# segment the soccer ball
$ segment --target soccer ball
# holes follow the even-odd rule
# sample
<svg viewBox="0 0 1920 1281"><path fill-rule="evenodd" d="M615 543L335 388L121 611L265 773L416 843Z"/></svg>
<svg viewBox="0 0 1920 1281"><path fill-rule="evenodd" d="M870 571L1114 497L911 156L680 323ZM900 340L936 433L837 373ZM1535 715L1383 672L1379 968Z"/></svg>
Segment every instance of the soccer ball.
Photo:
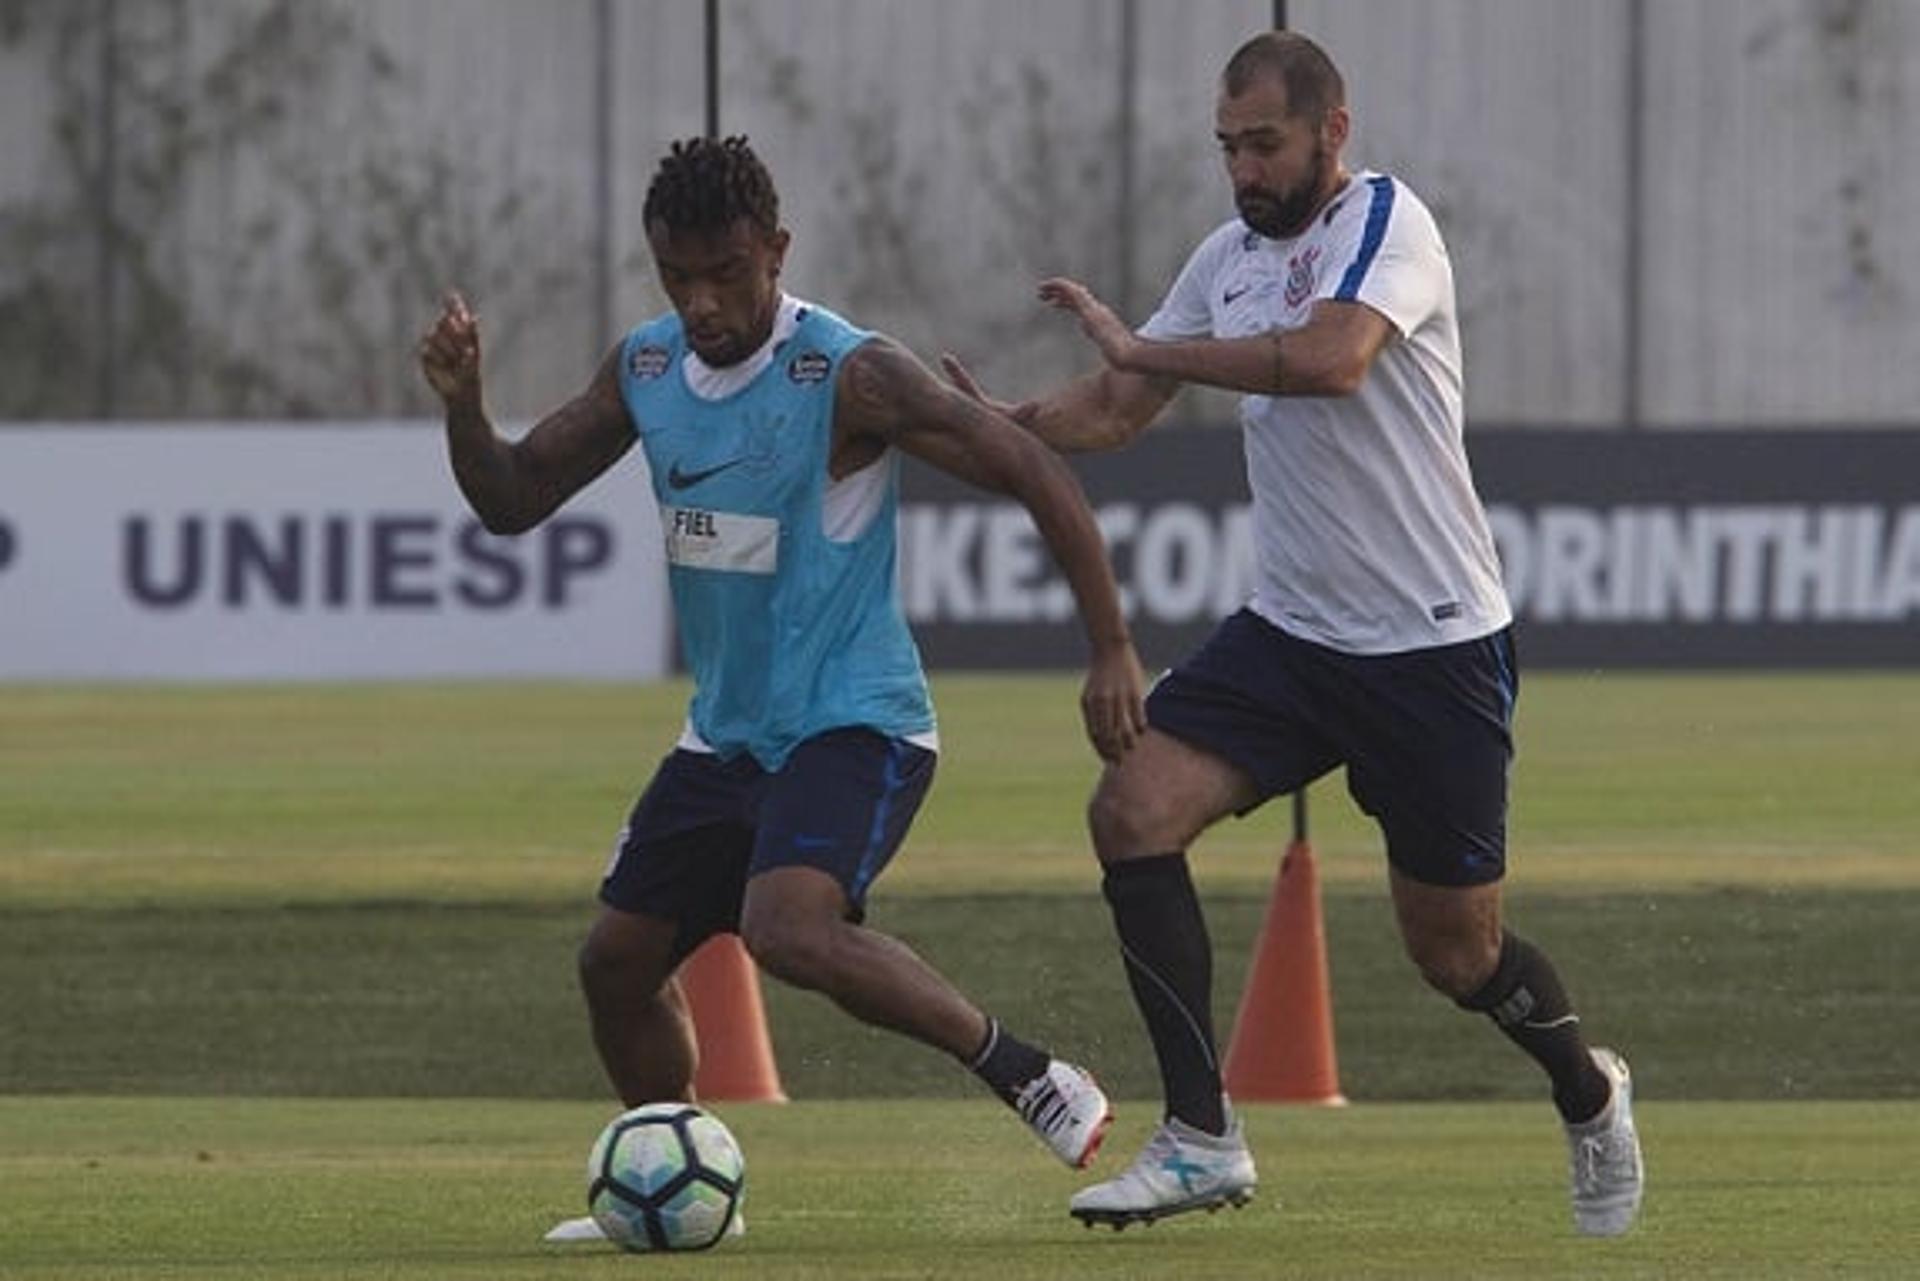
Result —
<svg viewBox="0 0 1920 1281"><path fill-rule="evenodd" d="M610 1240L631 1251L694 1250L715 1246L739 1214L744 1192L744 1158L732 1134L715 1116L689 1103L650 1103L625 1112L608 1124L594 1144L588 1159L588 1204L591 1215Z"/></svg>

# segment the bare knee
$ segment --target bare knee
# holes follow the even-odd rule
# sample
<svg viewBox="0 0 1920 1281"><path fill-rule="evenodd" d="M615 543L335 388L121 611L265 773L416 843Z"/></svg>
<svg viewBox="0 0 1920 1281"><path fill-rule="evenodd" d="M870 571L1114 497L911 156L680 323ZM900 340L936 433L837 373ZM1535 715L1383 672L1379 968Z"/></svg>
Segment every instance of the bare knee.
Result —
<svg viewBox="0 0 1920 1281"><path fill-rule="evenodd" d="M1184 845L1163 835L1166 824L1163 816L1155 814L1152 797L1139 787L1127 783L1121 775L1110 771L1103 776L1088 803L1087 817L1090 834L1097 854L1103 863L1167 851Z"/></svg>
<svg viewBox="0 0 1920 1281"><path fill-rule="evenodd" d="M858 928L847 921L850 905L843 888L828 874L813 867L789 866L761 873L749 880L741 909L739 929L742 941L757 963L783 982L809 990L823 991L837 1000L849 980L842 972L857 949L851 946L850 933Z"/></svg>
<svg viewBox="0 0 1920 1281"><path fill-rule="evenodd" d="M644 999L654 994L667 979L672 927L663 923L648 923L610 913L596 922L579 949L575 960L579 982L590 1002Z"/></svg>
<svg viewBox="0 0 1920 1281"><path fill-rule="evenodd" d="M833 969L835 921L825 921L789 914L750 914L742 923L742 940L754 960L770 974L788 984L808 990L831 989Z"/></svg>
<svg viewBox="0 0 1920 1281"><path fill-rule="evenodd" d="M1405 951L1429 986L1456 1000L1473 995L1493 976L1499 962L1503 934L1499 882L1467 887L1426 885L1412 880L1395 870L1392 875L1393 900Z"/></svg>
<svg viewBox="0 0 1920 1281"><path fill-rule="evenodd" d="M576 958L577 974L581 987L590 999L621 990L625 985L622 981L622 973L632 968L630 959L623 958L620 952L591 935L580 946Z"/></svg>
<svg viewBox="0 0 1920 1281"><path fill-rule="evenodd" d="M1095 849L1103 864L1183 850L1217 819L1257 803L1259 796L1255 782L1223 759L1193 748L1153 729L1123 760L1106 768L1088 805L1088 822Z"/></svg>
<svg viewBox="0 0 1920 1281"><path fill-rule="evenodd" d="M1474 935L1443 935L1439 936L1409 937L1405 940L1407 953L1426 983L1439 992L1457 1001L1477 993L1492 976L1498 964L1499 954L1498 939L1489 941Z"/></svg>

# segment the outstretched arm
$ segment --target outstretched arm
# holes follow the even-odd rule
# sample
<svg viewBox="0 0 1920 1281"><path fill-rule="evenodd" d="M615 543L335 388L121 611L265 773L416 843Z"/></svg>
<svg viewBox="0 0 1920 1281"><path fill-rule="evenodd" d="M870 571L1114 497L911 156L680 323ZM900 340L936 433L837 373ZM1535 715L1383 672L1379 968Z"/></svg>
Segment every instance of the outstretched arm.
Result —
<svg viewBox="0 0 1920 1281"><path fill-rule="evenodd" d="M1063 277L1041 283L1042 300L1077 316L1085 333L1101 351L1110 371L1130 376L1169 379L1270 396L1343 396L1356 391L1372 361L1393 334L1392 324L1376 310L1359 302L1320 301L1304 326L1232 339L1202 338L1172 341L1150 340L1133 333L1108 307L1080 283Z"/></svg>
<svg viewBox="0 0 1920 1281"><path fill-rule="evenodd" d="M942 368L951 382L973 399L1010 418L1060 452L1088 452L1114 449L1128 444L1156 418L1180 387L1177 380L1102 368L1072 380L1046 396L1019 403L1000 402L988 397L959 359L949 354L941 357Z"/></svg>
<svg viewBox="0 0 1920 1281"><path fill-rule="evenodd" d="M1097 524L1076 478L1057 455L986 404L940 382L917 358L893 340L879 336L856 349L842 364L836 410L836 447L857 448L864 440L894 445L981 488L1013 497L1026 507L1069 582L1093 652L1082 696L1082 714L1092 743L1103 759L1117 760L1145 730L1144 681Z"/></svg>
<svg viewBox="0 0 1920 1281"><path fill-rule="evenodd" d="M537 525L620 458L635 441L618 386L618 349L609 352L586 390L540 420L520 441L510 441L497 434L484 406L478 321L458 292L448 294L436 322L420 342L418 352L424 376L443 401L450 459L459 488L485 528L496 534L520 533Z"/></svg>

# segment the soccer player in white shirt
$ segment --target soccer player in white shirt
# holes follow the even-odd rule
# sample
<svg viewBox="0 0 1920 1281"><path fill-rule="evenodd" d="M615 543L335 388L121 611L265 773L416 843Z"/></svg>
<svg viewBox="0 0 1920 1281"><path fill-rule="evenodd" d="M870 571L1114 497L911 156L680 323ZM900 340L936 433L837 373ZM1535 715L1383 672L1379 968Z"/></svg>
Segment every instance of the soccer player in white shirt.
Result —
<svg viewBox="0 0 1920 1281"><path fill-rule="evenodd" d="M1166 1120L1130 1169L1073 1197L1074 1216L1116 1226L1247 1200L1256 1181L1253 1160L1222 1088L1210 1015L1211 949L1184 852L1205 828L1345 765L1350 792L1384 831L1395 912L1407 952L1428 983L1468 1010L1483 1012L1546 1071L1570 1141L1575 1224L1584 1234L1617 1235L1634 1222L1643 1180L1626 1064L1615 1051L1589 1046L1551 961L1501 922L1506 796L1516 672L1496 552L1463 449L1461 361L1451 266L1431 213L1397 178L1343 166L1350 123L1341 75L1321 48L1297 33L1263 32L1227 62L1217 109L1217 136L1240 213L1197 247L1158 310L1136 334L1077 281L1046 280L1040 297L1077 317L1105 365L1038 400L1002 407L1059 450L1111 449L1135 438L1185 382L1239 390L1257 558L1253 599L1153 690L1144 741L1103 771L1089 819L1132 990L1155 1047L1166 1095ZM947 361L950 377L980 395L959 362Z"/></svg>

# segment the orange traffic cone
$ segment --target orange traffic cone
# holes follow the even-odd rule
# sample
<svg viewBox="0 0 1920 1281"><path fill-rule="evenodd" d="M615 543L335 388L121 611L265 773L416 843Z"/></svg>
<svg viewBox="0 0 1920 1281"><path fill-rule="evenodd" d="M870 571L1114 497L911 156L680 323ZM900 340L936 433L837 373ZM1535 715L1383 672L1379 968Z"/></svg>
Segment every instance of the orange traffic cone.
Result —
<svg viewBox="0 0 1920 1281"><path fill-rule="evenodd" d="M1288 846L1256 945L1253 960L1239 1005L1222 1076L1227 1090L1236 1100L1289 1102L1341 1106L1347 1103L1339 1088L1332 1027L1330 989L1316 868L1310 845L1301 837Z"/></svg>
<svg viewBox="0 0 1920 1281"><path fill-rule="evenodd" d="M702 1100L785 1102L787 1098L780 1085L765 1018L756 967L736 934L725 933L712 936L689 956L679 969L679 980L695 1025L699 1056L693 1084L696 1097Z"/></svg>

